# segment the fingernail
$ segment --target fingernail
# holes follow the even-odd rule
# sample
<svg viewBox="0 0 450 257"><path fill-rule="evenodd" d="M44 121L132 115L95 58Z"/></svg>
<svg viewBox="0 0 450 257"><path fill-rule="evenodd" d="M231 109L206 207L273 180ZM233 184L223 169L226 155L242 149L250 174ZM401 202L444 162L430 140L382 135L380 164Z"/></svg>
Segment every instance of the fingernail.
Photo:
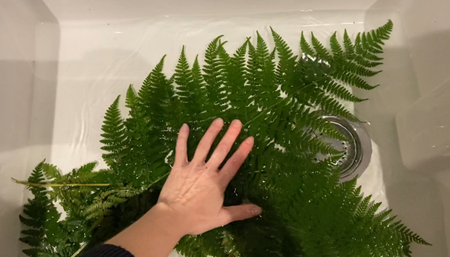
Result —
<svg viewBox="0 0 450 257"><path fill-rule="evenodd" d="M258 207L254 207L250 210L250 214L251 213L255 215L258 215L262 213L262 208Z"/></svg>
<svg viewBox="0 0 450 257"><path fill-rule="evenodd" d="M181 128L180 130L183 131L190 129L189 128L187 124L185 123L184 123Z"/></svg>
<svg viewBox="0 0 450 257"><path fill-rule="evenodd" d="M254 137L250 137L246 139L246 143L249 144L253 144L254 142Z"/></svg>
<svg viewBox="0 0 450 257"><path fill-rule="evenodd" d="M215 119L213 123L220 125L223 125L223 119L219 118L216 119L216 121Z"/></svg>
<svg viewBox="0 0 450 257"><path fill-rule="evenodd" d="M240 120L233 120L231 124L232 126L236 127L240 127L242 123L241 124Z"/></svg>

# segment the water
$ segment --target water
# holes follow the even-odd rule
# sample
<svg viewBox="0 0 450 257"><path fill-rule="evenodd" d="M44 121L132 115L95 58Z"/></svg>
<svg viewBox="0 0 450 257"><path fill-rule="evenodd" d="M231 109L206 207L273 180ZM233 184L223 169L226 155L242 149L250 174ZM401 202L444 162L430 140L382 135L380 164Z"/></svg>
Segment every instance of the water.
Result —
<svg viewBox="0 0 450 257"><path fill-rule="evenodd" d="M362 115L374 123L389 122L388 130L376 130L380 125L369 128L371 135L377 135L373 146L372 161L360 181L364 194L372 194L374 200L382 202L384 207L390 206L391 199L386 191L386 180L392 186L408 177L415 184L422 180L404 172L396 172L393 167L400 168L398 150L395 146L395 128L393 122L397 105L389 109L385 106L393 102L405 106L416 98L414 90L400 91L399 85L416 85L413 68L409 63L409 53L406 49L407 43L403 36L399 17L391 11L373 13L369 14L365 11L308 11L245 16L157 16L150 18L134 20L100 20L65 22L58 25L45 22L36 28L37 44L36 77L33 108L33 117L37 117L31 128L31 140L36 140L41 147L37 152L38 159L46 158L66 172L89 161L101 160L100 138L103 116L107 108L119 94L124 96L128 85L133 84L137 90L144 79L164 54L167 54L165 72L172 73L181 50L182 44L186 46L188 60L192 63L196 55L201 59L208 43L217 36L224 35L227 50L234 50L243 43L248 36L255 37L257 29L272 49L270 26L280 34L294 50L298 53L300 32L304 31L306 36L312 31L319 40L326 42L334 31L338 31L338 36L342 36L345 28L352 37L358 32L373 29L384 24L389 19L393 19L395 28L392 39L387 43L385 72L375 78L376 84L381 82L386 89L376 90L367 96L375 98L376 105L371 101L362 107L347 105L350 110ZM430 212L422 210L419 215L410 214L403 209L398 211L405 217L412 215L407 224L435 244L431 237L439 243L439 234L433 234L426 231L440 231L440 222L423 221ZM409 194L395 190L395 198L418 196L415 200L418 206L425 204L431 211L438 202L430 201L436 195L429 193L424 197L420 192L433 192L430 183L421 183L419 189ZM392 156L397 160L393 165L388 157L380 158L380 151L392 151L396 152ZM379 113L384 114L383 119L376 120ZM413 220L422 220L421 224L414 224ZM445 256L437 252L435 256ZM423 252L431 250L427 247ZM100 162L100 168L105 166Z"/></svg>
<svg viewBox="0 0 450 257"><path fill-rule="evenodd" d="M69 22L60 24L59 32L52 28L53 24L42 24L38 29L38 40L43 49L37 51L44 55L37 61L36 66L45 65L56 60L57 69L51 79L50 74L45 74L48 80L56 80L53 89L54 99L45 99L55 103L47 108L54 109L53 123L52 146L50 159L66 170L87 160L100 160L100 147L99 138L102 119L104 112L117 95L124 94L128 85L133 83L138 89L143 80L164 54L167 54L165 72L172 73L183 44L186 46L188 60L192 62L198 53L201 60L208 42L219 35L224 35L224 39L228 41L227 49L234 50L243 43L248 36L255 36L257 29L264 38L270 39L270 25L283 36L293 49L298 51L299 37L302 30L306 33L313 31L319 39L326 40L335 30L342 31L346 27L351 35L364 29L364 12L353 11L344 14L333 12L307 12L285 13L244 17L219 17L159 16L152 19ZM48 49L47 44L52 33L59 38L56 48ZM384 18L376 25L383 25L388 19ZM274 44L268 39L269 48ZM49 86L44 87L49 91ZM47 53L51 51L58 53Z"/></svg>

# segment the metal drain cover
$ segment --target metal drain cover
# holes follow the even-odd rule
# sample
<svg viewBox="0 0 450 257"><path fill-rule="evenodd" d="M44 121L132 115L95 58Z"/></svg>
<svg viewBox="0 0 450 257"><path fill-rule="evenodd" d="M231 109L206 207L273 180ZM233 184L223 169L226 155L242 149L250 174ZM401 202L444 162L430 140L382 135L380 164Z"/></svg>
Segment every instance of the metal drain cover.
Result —
<svg viewBox="0 0 450 257"><path fill-rule="evenodd" d="M350 180L362 174L368 166L372 152L371 141L367 133L362 124L346 120L336 116L322 116L322 118L328 121L342 133L347 140L343 141L335 139L329 138L321 134L317 135L316 136L332 146L334 148L339 151L344 152L343 156L334 163L341 168L340 181L343 182ZM316 157L318 161L331 157L319 153Z"/></svg>

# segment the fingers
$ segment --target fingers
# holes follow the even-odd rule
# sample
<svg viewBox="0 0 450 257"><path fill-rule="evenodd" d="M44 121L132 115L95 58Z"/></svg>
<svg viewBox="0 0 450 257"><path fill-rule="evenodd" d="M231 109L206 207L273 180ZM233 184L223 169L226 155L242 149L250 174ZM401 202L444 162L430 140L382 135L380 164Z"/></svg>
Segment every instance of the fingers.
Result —
<svg viewBox="0 0 450 257"><path fill-rule="evenodd" d="M256 216L261 214L262 210L259 206L252 204L242 204L242 205L223 207L221 211L219 213L219 219L222 226L235 221L248 219Z"/></svg>
<svg viewBox="0 0 450 257"><path fill-rule="evenodd" d="M250 152L252 148L254 143L254 139L253 137L249 137L240 145L237 151L233 154L231 158L230 157L219 173L220 181L222 187L225 189L231 180L235 175L247 157Z"/></svg>
<svg viewBox="0 0 450 257"><path fill-rule="evenodd" d="M208 161L209 166L210 165L214 168L218 168L219 166L224 160L229 152L241 130L242 126L242 123L238 120L233 120L231 124L226 133L214 151L211 157Z"/></svg>
<svg viewBox="0 0 450 257"><path fill-rule="evenodd" d="M187 142L189 134L189 128L187 124L183 124L179 132L177 141L176 145L175 156L175 161L174 166L178 166L186 164L188 162L187 157Z"/></svg>
<svg viewBox="0 0 450 257"><path fill-rule="evenodd" d="M199 163L204 162L215 139L218 134L222 128L224 123L222 119L219 118L214 121L213 122L201 140L197 148L193 158L192 162Z"/></svg>

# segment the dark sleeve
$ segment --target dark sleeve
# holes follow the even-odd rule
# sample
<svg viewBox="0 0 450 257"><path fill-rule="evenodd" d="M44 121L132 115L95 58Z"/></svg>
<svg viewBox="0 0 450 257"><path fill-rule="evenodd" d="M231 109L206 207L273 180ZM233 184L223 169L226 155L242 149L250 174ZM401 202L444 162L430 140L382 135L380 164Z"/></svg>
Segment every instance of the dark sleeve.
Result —
<svg viewBox="0 0 450 257"><path fill-rule="evenodd" d="M124 249L118 246L106 244L102 244L90 250L82 255L81 257L134 257L131 253Z"/></svg>

